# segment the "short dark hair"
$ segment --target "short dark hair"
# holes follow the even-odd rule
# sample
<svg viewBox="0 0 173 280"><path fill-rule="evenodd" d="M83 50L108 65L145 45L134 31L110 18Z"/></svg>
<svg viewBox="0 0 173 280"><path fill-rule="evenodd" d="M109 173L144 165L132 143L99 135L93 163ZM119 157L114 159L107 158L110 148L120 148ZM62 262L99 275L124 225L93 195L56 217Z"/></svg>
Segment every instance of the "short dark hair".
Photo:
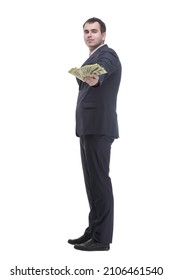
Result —
<svg viewBox="0 0 173 280"><path fill-rule="evenodd" d="M100 24L100 28L101 32L102 33L106 32L106 26L104 22L100 19L95 17L93 17L91 18L86 21L85 22L83 25L83 29L86 23L91 23L98 22Z"/></svg>

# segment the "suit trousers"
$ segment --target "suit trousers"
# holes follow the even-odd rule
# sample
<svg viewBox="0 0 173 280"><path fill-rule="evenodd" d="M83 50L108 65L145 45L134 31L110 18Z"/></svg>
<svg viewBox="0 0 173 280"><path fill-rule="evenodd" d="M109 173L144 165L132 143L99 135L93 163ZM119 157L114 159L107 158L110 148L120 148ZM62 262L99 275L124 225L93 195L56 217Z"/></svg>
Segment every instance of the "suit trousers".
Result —
<svg viewBox="0 0 173 280"><path fill-rule="evenodd" d="M85 135L80 137L81 156L84 178L86 189L88 199L90 208L89 217L89 225L84 234L88 236L98 242L107 243L112 243L113 229L114 205L113 193L111 179L109 176L109 169L110 161L111 145L115 139L109 136L103 135Z"/></svg>

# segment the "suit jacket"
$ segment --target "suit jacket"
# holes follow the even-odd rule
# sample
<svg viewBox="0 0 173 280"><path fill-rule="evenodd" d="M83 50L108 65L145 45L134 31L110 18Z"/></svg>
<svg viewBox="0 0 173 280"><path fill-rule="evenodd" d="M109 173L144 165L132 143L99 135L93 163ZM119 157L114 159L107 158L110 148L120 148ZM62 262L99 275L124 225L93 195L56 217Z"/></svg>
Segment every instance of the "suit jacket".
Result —
<svg viewBox="0 0 173 280"><path fill-rule="evenodd" d="M99 76L99 86L90 86L86 83L78 79L77 80L79 87L79 92L77 101L76 112L76 135L79 137L83 135L105 135L112 136L115 138L119 138L119 133L117 115L116 108L117 100L117 96L121 78L121 64L116 52L105 44L99 48L84 62L82 66L89 64L93 64L97 63L104 67L107 73Z"/></svg>

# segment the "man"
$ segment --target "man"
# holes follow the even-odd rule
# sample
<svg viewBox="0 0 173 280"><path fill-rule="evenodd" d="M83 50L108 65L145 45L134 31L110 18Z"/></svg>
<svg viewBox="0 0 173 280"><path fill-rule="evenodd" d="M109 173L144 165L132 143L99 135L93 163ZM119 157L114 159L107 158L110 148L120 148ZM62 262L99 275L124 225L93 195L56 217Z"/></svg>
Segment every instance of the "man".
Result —
<svg viewBox="0 0 173 280"><path fill-rule="evenodd" d="M116 52L104 44L106 35L106 27L103 21L97 18L90 18L83 24L84 40L89 49L90 54L89 57L82 66L94 64L98 64L104 68L108 73L99 75L94 74L87 77L82 81L77 79L79 86L79 92L76 110L76 134L80 139L81 157L85 183L90 208L89 219L89 225L82 236L76 239L69 239L68 243L73 244L75 249L87 251L106 251L110 249L110 243L112 243L113 227L113 195L111 181L109 174L110 155L111 145L115 139L119 137L116 108L117 95L121 78L121 64Z"/></svg>

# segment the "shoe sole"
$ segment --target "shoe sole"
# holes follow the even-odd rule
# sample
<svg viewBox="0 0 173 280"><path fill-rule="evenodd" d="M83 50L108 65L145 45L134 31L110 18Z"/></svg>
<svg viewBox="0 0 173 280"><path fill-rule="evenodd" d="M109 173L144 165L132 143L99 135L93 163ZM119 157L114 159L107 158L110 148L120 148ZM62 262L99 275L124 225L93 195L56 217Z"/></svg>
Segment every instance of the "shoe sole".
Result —
<svg viewBox="0 0 173 280"><path fill-rule="evenodd" d="M80 247L80 248L76 246L73 247L77 250L86 251L107 251L111 249L109 248L101 248L93 249L95 248L91 249L93 248L87 249Z"/></svg>

